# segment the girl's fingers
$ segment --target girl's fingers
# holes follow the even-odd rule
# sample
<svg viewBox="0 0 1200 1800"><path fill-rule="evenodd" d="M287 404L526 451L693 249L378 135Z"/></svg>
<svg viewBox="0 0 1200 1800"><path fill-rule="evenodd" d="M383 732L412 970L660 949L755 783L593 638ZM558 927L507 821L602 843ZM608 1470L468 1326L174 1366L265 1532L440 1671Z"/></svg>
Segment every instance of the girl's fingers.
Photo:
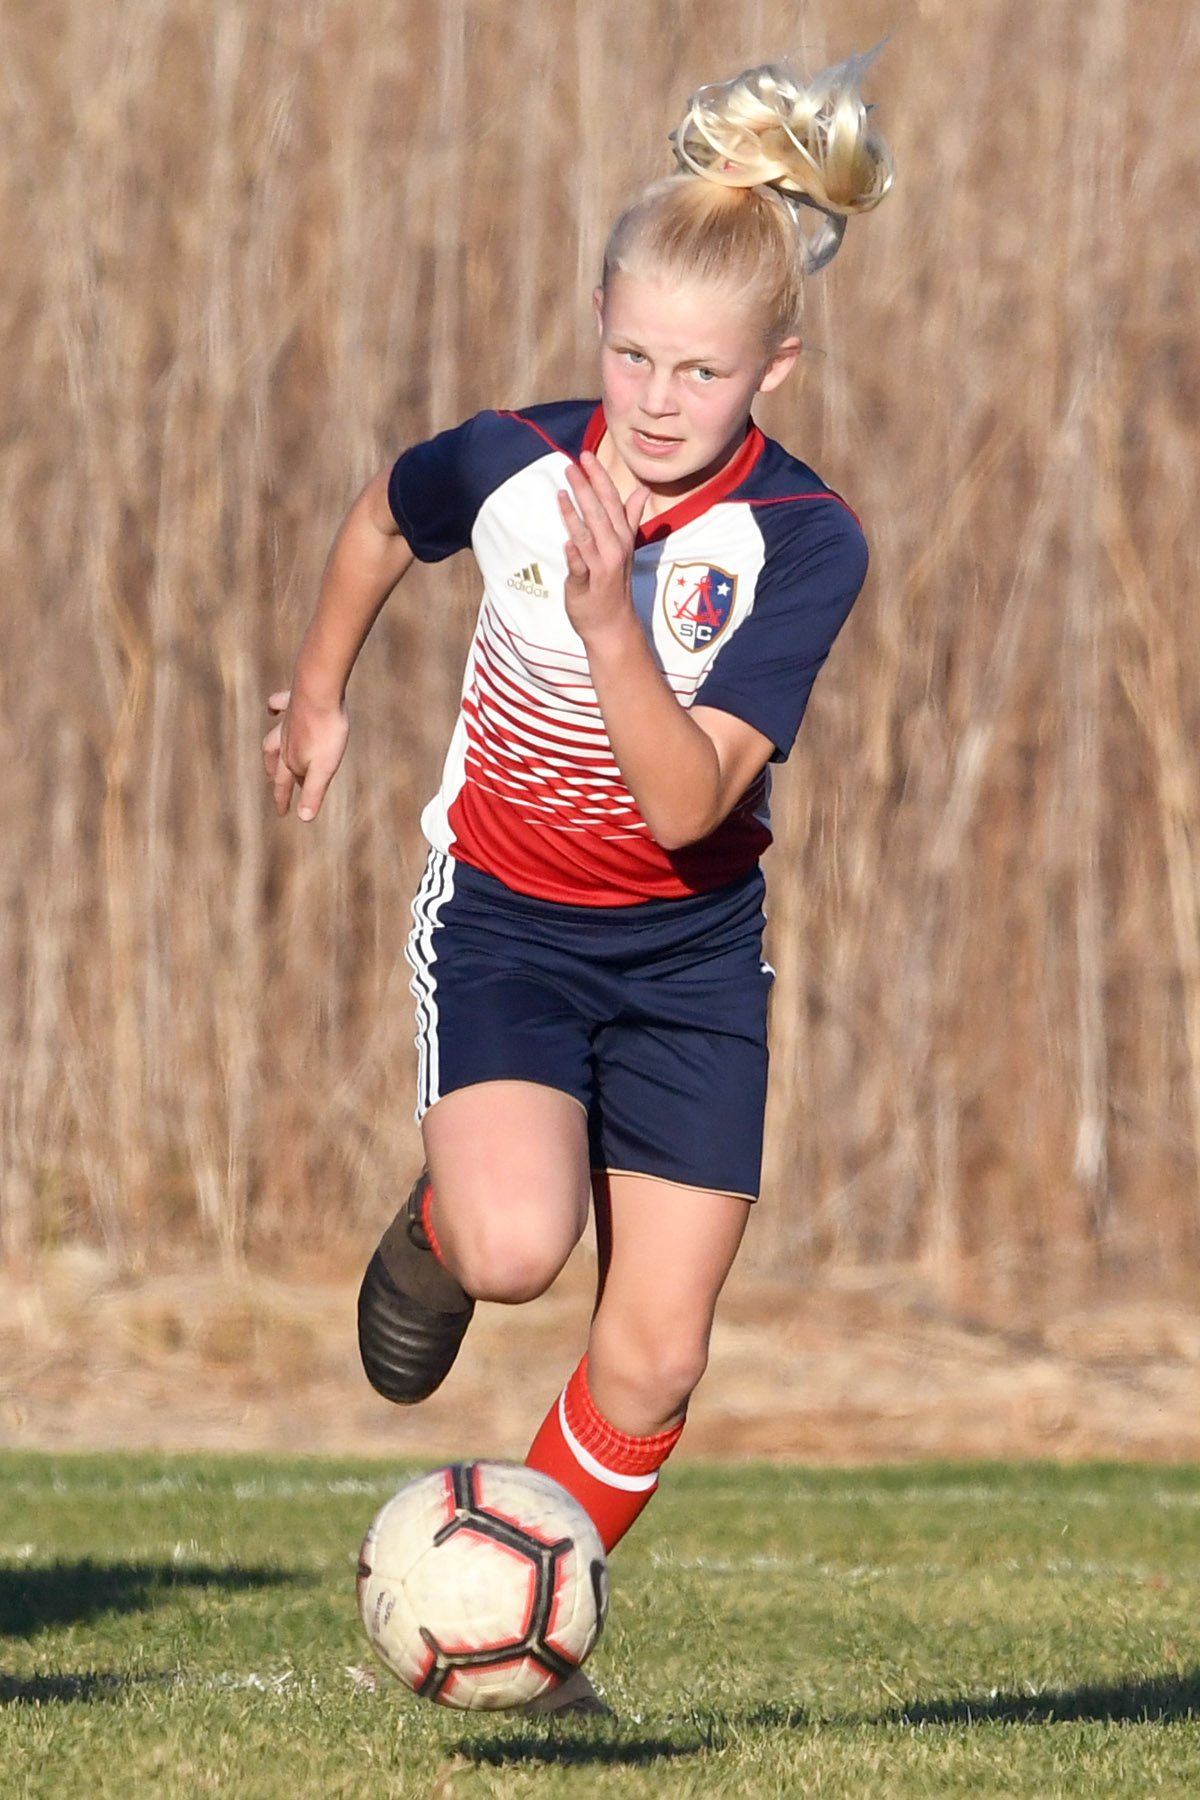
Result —
<svg viewBox="0 0 1200 1800"><path fill-rule="evenodd" d="M557 497L564 520L574 533L579 533L580 529L585 527L585 523L570 493L563 490L559 490Z"/></svg>
<svg viewBox="0 0 1200 1800"><path fill-rule="evenodd" d="M567 472L570 493L560 493L564 516L576 541L588 538L599 540L604 533L607 522L603 509L579 473L572 466Z"/></svg>
<svg viewBox="0 0 1200 1800"><path fill-rule="evenodd" d="M593 452L583 451L581 458L581 469L604 508L614 523L624 518L624 509L615 482Z"/></svg>
<svg viewBox="0 0 1200 1800"><path fill-rule="evenodd" d="M567 544L568 553L572 550L580 557L582 568L586 569L587 565L582 553L588 549L594 554L597 548L596 537L587 519L582 516L569 495L559 492L560 511L568 533Z"/></svg>
<svg viewBox="0 0 1200 1800"><path fill-rule="evenodd" d="M650 495L649 489L640 485L633 491L624 507L624 514L629 530L635 537L640 526Z"/></svg>
<svg viewBox="0 0 1200 1800"><path fill-rule="evenodd" d="M614 484L607 496L596 492L587 472L572 468L567 471L571 491L559 493L560 510L567 530L567 559L570 576L577 582L611 579L625 573L632 553L634 535ZM605 503L606 497L615 512L615 518Z"/></svg>
<svg viewBox="0 0 1200 1800"><path fill-rule="evenodd" d="M310 764L302 783L298 807L298 818L305 823L315 818L320 808L334 771L322 769Z"/></svg>
<svg viewBox="0 0 1200 1800"><path fill-rule="evenodd" d="M295 778L285 762L280 757L273 781L273 794L276 811L281 816L286 815L289 809L292 792L296 784Z"/></svg>
<svg viewBox="0 0 1200 1800"><path fill-rule="evenodd" d="M594 456L585 452L586 460L582 467L568 466L567 477L571 492L582 515L600 542L608 532L620 543L628 531L624 508L615 485Z"/></svg>

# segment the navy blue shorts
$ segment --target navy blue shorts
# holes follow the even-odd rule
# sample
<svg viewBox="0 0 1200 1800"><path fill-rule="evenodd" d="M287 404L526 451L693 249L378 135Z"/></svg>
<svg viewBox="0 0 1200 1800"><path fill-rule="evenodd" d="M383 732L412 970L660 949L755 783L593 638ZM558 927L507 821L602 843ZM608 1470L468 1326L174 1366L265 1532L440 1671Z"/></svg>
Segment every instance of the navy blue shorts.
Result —
<svg viewBox="0 0 1200 1800"><path fill-rule="evenodd" d="M767 1070L766 1015L772 972L761 958L763 879L758 870L714 893L611 907L573 906L517 894L495 878L434 850L413 905L414 924L407 948L417 1006L418 1120L441 1096L470 1084L512 1078L547 1085L575 1097L588 1113L591 1165L756 1199L759 1187Z"/></svg>

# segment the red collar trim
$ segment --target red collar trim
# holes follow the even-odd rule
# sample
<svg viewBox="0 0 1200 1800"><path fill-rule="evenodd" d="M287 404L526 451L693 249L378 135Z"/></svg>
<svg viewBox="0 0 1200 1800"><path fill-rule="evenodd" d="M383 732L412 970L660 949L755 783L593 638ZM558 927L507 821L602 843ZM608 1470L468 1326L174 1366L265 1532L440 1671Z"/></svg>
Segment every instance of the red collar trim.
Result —
<svg viewBox="0 0 1200 1800"><path fill-rule="evenodd" d="M638 546L657 542L684 526L722 500L746 479L762 455L766 440L761 430L751 421L741 446L721 471L702 487L684 497L670 509L653 517L638 531L637 542ZM583 449L596 454L607 429L602 404L597 404L586 429Z"/></svg>
<svg viewBox="0 0 1200 1800"><path fill-rule="evenodd" d="M598 402L589 420L585 434L583 449L593 454L597 453L606 430L606 422L602 403Z"/></svg>

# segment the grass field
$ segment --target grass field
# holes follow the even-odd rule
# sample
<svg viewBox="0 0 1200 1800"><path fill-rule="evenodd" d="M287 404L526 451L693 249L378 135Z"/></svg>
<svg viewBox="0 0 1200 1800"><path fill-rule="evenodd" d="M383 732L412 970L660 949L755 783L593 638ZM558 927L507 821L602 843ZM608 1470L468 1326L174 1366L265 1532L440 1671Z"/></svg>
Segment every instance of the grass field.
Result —
<svg viewBox="0 0 1200 1800"><path fill-rule="evenodd" d="M230 1794L239 1799L605 1795L1017 1796L1195 1794L1200 1775L1200 1478L1194 1470L1023 1466L829 1472L771 1467L680 1466L635 1536L615 1554L613 1613L592 1668L620 1712L620 1722L553 1726L442 1711L412 1700L385 1676L372 1688L354 1603L354 1564L361 1531L404 1471L375 1464L216 1458L2 1456L0 1460L0 1786L7 1800Z"/></svg>

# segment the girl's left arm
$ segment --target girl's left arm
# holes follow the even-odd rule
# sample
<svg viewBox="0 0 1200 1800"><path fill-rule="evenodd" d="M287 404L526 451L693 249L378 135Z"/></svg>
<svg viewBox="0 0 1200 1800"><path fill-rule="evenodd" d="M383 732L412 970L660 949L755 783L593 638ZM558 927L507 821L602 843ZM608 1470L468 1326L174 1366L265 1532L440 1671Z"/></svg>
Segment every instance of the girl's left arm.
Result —
<svg viewBox="0 0 1200 1800"><path fill-rule="evenodd" d="M593 684L619 769L653 837L666 851L677 850L708 835L720 824L768 761L775 747L769 738L733 714L702 706L684 709L664 678L633 607L631 580L636 533L648 495L641 487L623 504L610 477L591 453L584 453L580 467L567 470L571 494L559 496L567 536L568 577L564 594L569 619L585 644Z"/></svg>
<svg viewBox="0 0 1200 1800"><path fill-rule="evenodd" d="M344 692L351 671L373 622L387 598L413 562L413 552L393 517L388 498L389 468L376 475L354 502L336 537L324 571L318 603L297 657L291 688L269 696L268 709L279 718L263 740L264 767L273 787L276 810L281 816L287 814L294 791L299 790L298 817L306 822L315 818L342 759L350 732Z"/></svg>

